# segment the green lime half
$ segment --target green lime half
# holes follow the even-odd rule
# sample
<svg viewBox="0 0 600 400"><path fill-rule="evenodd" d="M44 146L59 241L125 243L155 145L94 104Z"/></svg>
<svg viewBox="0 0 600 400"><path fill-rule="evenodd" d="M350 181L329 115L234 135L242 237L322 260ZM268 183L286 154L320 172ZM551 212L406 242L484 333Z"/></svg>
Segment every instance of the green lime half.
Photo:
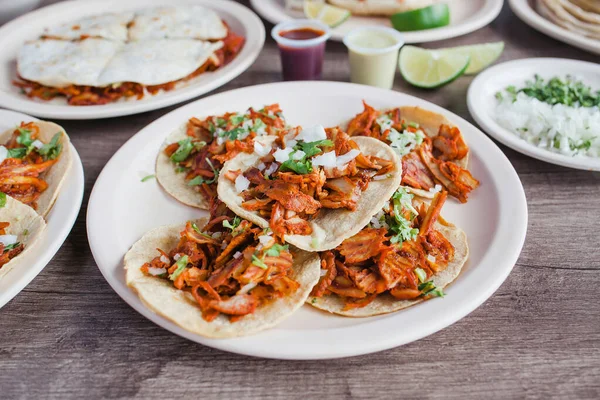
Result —
<svg viewBox="0 0 600 400"><path fill-rule="evenodd" d="M446 26L450 24L450 11L448 5L444 3L439 3L427 7L399 13L395 14L390 17L393 27L399 31L413 31L424 30Z"/></svg>
<svg viewBox="0 0 600 400"><path fill-rule="evenodd" d="M401 74L406 81L415 86L428 89L436 88L446 84L454 80L463 74L468 68L470 61L470 56L467 54L448 52L441 50L428 50L413 46L404 46L400 53L399 65Z"/></svg>
<svg viewBox="0 0 600 400"><path fill-rule="evenodd" d="M503 51L504 47L504 42L494 42L492 43L480 44L457 47L444 49L443 51L448 52L465 54L470 56L470 62L469 66L465 72L468 75L475 74L486 68L495 61L496 61Z"/></svg>
<svg viewBox="0 0 600 400"><path fill-rule="evenodd" d="M320 1L306 0L304 2L304 13L307 18L319 20L332 28L335 28L347 20L351 15L350 11L337 7L326 4Z"/></svg>

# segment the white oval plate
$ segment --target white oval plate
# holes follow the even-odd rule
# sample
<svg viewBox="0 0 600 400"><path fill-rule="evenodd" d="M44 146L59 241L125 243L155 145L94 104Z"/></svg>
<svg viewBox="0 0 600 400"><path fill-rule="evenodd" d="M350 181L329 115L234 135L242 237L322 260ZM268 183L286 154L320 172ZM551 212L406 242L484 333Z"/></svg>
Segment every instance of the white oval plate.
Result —
<svg viewBox="0 0 600 400"><path fill-rule="evenodd" d="M1 106L47 118L74 119L94 119L135 114L165 107L197 97L223 85L238 76L253 64L264 44L265 32L263 22L249 9L231 0L94 0L86 1L77 0L62 2L42 8L18 18L0 28L0 102ZM38 38L45 27L56 25L87 16L109 12L117 12L161 5L178 5L191 3L204 5L213 9L223 18L236 33L245 36L246 42L242 50L232 62L217 71L204 73L174 90L146 96L142 100L130 99L104 105L90 106L69 106L63 98L46 101L30 99L11 83L16 77L16 57L20 48L25 41Z"/></svg>
<svg viewBox="0 0 600 400"><path fill-rule="evenodd" d="M128 141L110 160L100 175L91 194L87 217L88 236L92 252L102 274L117 293L136 310L157 324L179 335L208 346L241 354L282 359L324 359L364 354L394 347L422 338L452 324L472 311L492 295L512 270L523 245L527 224L526 200L520 180L507 158L487 136L461 118L433 104L405 94L366 86L336 82L287 82L248 87L214 95L179 108L148 125ZM463 132L472 150L472 172L481 182L481 187L473 192L468 203L464 205L452 200L445 207L445 217L465 230L470 240L471 255L461 275L447 290L447 297L425 302L400 312L371 318L344 318L319 311L307 305L277 327L253 336L231 339L208 339L188 332L146 308L133 291L126 286L122 258L133 243L149 230L158 226L176 223L203 216L206 212L184 206L161 190L155 180L140 182L142 176L153 173L157 153L167 134L178 127L190 117L208 115L234 110L242 111L251 106L259 107L275 102L279 103L289 123L309 126L317 123L331 126L344 122L361 110L363 99L373 106L383 108L404 105L419 105L443 114L455 122Z"/></svg>
<svg viewBox="0 0 600 400"><path fill-rule="evenodd" d="M0 308L12 299L36 277L50 261L65 241L73 226L80 210L84 191L84 176L82 163L76 150L71 143L70 151L73 156L73 162L60 193L52 209L46 218L47 228L41 233L41 237L34 245L34 250L23 255L20 266L9 271L0 281ZM12 111L0 109L0 132L13 128L23 121L36 121L37 119L27 115Z"/></svg>
<svg viewBox="0 0 600 400"><path fill-rule="evenodd" d="M557 76L561 77L572 75L582 80L593 88L600 90L600 65L588 62L574 60L554 58L531 58L506 62L492 67L479 74L473 81L468 90L467 101L469 112L477 123L483 130L502 143L515 150L534 158L558 165L579 169L600 171L600 158L595 158L584 156L570 156L552 152L535 146L498 124L494 118L494 111L497 101L494 94L510 85L522 86L526 80L533 80L535 73L546 79Z"/></svg>
<svg viewBox="0 0 600 400"><path fill-rule="evenodd" d="M600 54L600 41L572 32L556 24L537 13L533 5L535 0L509 0L510 7L517 16L524 22L535 29L553 38L571 45L588 51L593 53Z"/></svg>
<svg viewBox="0 0 600 400"><path fill-rule="evenodd" d="M450 8L451 22L449 26L428 30L409 32L402 32L406 43L420 43L447 39L470 33L491 23L499 14L503 4L503 0L451 0L447 2ZM274 24L287 20L297 18L305 18L302 11L290 10L286 9L284 0L250 0L251 5L261 16ZM392 26L388 17L351 16L348 20L332 30L332 40L341 41L346 33L355 28L375 25Z"/></svg>

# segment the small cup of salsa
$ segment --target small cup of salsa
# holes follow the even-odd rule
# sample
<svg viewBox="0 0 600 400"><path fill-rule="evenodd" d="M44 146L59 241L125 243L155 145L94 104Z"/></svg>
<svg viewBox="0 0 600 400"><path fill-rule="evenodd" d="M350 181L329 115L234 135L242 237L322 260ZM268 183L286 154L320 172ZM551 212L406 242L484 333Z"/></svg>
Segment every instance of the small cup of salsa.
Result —
<svg viewBox="0 0 600 400"><path fill-rule="evenodd" d="M374 86L388 89L392 89L397 67L399 50L404 43L403 36L397 31L391 28L376 26L370 27L363 27L355 29L346 34L343 40L349 52L350 73L352 82Z"/></svg>
<svg viewBox="0 0 600 400"><path fill-rule="evenodd" d="M280 50L281 61L283 73L283 79L287 81L294 80L317 80L322 78L322 71L326 42L329 38L331 34L329 27L321 22L312 20L293 20L280 23L275 26L270 34L277 43Z"/></svg>

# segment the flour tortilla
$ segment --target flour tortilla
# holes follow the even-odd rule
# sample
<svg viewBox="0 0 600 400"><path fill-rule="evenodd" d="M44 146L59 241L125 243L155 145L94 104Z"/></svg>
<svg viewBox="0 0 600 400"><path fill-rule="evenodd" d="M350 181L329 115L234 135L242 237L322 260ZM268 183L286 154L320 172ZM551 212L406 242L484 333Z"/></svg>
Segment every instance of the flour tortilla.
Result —
<svg viewBox="0 0 600 400"><path fill-rule="evenodd" d="M188 137L186 133L187 129L187 122L181 125L178 129L171 133L159 151L156 163L156 176L157 180L164 190L173 197L184 204L201 209L209 209L209 202L197 191L193 187L188 185L185 179L185 173L176 173L176 166L165 153L164 149L169 145L184 139Z"/></svg>
<svg viewBox="0 0 600 400"><path fill-rule="evenodd" d="M353 139L357 144L364 155L371 155L393 161L397 166L389 178L370 182L367 189L362 193L356 211L350 211L343 209L329 209L321 210L316 217L309 222L314 232L310 235L285 235L285 241L303 250L312 252L329 250L335 248L344 240L359 232L384 205L400 185L401 177L401 162L393 150L383 142L367 137L354 137ZM258 165L261 158L255 154L240 154L225 164L218 180L218 196L232 211L241 217L249 220L263 228L269 227L269 221L262 217L256 212L246 210L241 207L242 199L235 188L235 184L225 177L227 171L241 170L245 171L250 167Z"/></svg>
<svg viewBox="0 0 600 400"><path fill-rule="evenodd" d="M367 317L394 312L411 306L423 301L423 299L411 300L397 300L388 293L376 296L376 299L365 307L343 311L344 303L340 296L336 295L328 295L318 298L310 296L306 302L317 308L332 313L352 317ZM466 234L461 230L453 226L445 226L436 221L435 229L441 232L451 243L454 247L455 251L454 258L445 269L431 278L437 288L444 288L457 278L469 255L469 249Z"/></svg>
<svg viewBox="0 0 600 400"><path fill-rule="evenodd" d="M439 0L327 0L330 4L349 10L352 14L357 15L389 16L399 12L403 12L426 7L439 2Z"/></svg>
<svg viewBox="0 0 600 400"><path fill-rule="evenodd" d="M160 254L156 249L160 248L166 251L176 246L179 240L181 231L185 228L185 223L157 228L145 234L126 254L124 260L127 285L133 289L148 308L190 332L212 338L226 338L250 335L277 325L303 305L314 285L318 282L320 274L320 261L318 255L292 249L294 261L292 278L300 284L299 289L290 296L279 299L259 308L253 313L233 323L223 314L211 322L204 321L199 307L191 294L174 288L171 283L159 278L145 275L140 270L141 266ZM196 220L197 226L205 226L207 219Z"/></svg>
<svg viewBox="0 0 600 400"><path fill-rule="evenodd" d="M570 0L570 4L571 3L581 8L582 10L598 14L600 14L600 2L597 1L599 0Z"/></svg>
<svg viewBox="0 0 600 400"><path fill-rule="evenodd" d="M12 198L7 196L6 201L6 205L0 209L0 222L8 222L11 224L5 229L7 234L12 235L16 235L18 242L24 243L24 250L10 261L0 268L0 279L11 271L19 268L22 263L23 256L32 248L34 244L40 237L42 232L46 226L44 219L32 208Z"/></svg>
<svg viewBox="0 0 600 400"><path fill-rule="evenodd" d="M537 0L537 9L540 14L552 22L561 27L577 34L595 39L600 40L600 28L597 24L584 22L579 20L562 8L558 3L554 3L549 0Z"/></svg>
<svg viewBox="0 0 600 400"><path fill-rule="evenodd" d="M39 140L45 144L50 142L55 134L61 132L60 144L62 144L62 149L57 162L49 168L50 169L39 177L47 182L48 187L37 200L37 211L42 217L46 217L54 204L72 163L72 157L69 138L62 127L51 122L39 121L34 122L40 128ZM0 134L0 144L4 144L10 140L15 129L14 127Z"/></svg>
<svg viewBox="0 0 600 400"><path fill-rule="evenodd" d="M591 23L600 26L600 12L595 12L587 11L572 2L568 0L556 0L561 4L563 8L576 18L581 21ZM600 5L600 1L598 4Z"/></svg>

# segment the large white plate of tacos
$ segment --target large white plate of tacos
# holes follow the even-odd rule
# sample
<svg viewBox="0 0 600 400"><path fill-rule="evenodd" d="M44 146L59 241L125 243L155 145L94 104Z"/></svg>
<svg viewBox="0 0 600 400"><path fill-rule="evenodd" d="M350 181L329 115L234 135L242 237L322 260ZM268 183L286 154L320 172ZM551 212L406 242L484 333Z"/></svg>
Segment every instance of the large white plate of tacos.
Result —
<svg viewBox="0 0 600 400"><path fill-rule="evenodd" d="M82 164L64 129L53 122L42 121L24 114L0 109L0 308L23 289L34 278L38 275L62 245L72 228L80 209L84 185Z"/></svg>
<svg viewBox="0 0 600 400"><path fill-rule="evenodd" d="M526 234L527 210L523 189L516 173L501 151L480 131L456 115L418 98L375 88L336 82L304 82L261 85L219 94L181 107L147 126L126 143L109 162L98 179L90 199L87 220L88 237L95 260L110 285L133 308L157 324L181 336L212 347L248 355L287 359L324 359L369 353L415 341L455 322L479 306L502 284L518 258Z"/></svg>
<svg viewBox="0 0 600 400"><path fill-rule="evenodd" d="M312 0L316 2L323 2L349 12L351 15L342 21L338 21L332 30L332 40L341 41L345 35L353 29L365 26L392 26L391 17L399 13L408 13L429 7L447 6L447 15L449 19L444 26L426 29L403 30L405 43L419 43L442 40L467 34L488 25L497 17L501 10L504 0L405 0L401 1L391 0ZM303 10L304 0L251 0L252 7L264 18L274 24L291 19L306 18ZM415 17L419 19L424 17Z"/></svg>
<svg viewBox="0 0 600 400"><path fill-rule="evenodd" d="M253 63L263 46L265 35L263 24L255 14L244 6L232 1L145 0L109 1L90 0L60 2L29 13L0 28L0 105L42 117L73 119L93 119L133 114L165 107L209 92L236 77Z"/></svg>

